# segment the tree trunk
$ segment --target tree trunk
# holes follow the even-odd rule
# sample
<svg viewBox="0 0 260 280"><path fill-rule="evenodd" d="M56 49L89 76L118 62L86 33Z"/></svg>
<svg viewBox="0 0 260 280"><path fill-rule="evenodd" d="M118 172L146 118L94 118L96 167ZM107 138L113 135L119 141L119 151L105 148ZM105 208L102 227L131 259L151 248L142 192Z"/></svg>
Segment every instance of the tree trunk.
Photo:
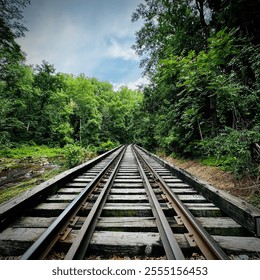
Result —
<svg viewBox="0 0 260 280"><path fill-rule="evenodd" d="M216 96L214 95L210 97L210 107L211 123L211 129L212 135L215 135L216 131L217 124L217 120L216 105Z"/></svg>

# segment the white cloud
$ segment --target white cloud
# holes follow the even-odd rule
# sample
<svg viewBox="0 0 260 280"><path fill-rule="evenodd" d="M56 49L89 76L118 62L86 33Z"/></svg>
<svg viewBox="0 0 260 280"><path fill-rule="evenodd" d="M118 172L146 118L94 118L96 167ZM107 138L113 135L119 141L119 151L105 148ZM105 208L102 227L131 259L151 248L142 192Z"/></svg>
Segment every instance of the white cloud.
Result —
<svg viewBox="0 0 260 280"><path fill-rule="evenodd" d="M126 43L120 43L114 39L111 39L109 46L106 53L105 52L106 56L109 56L113 58L121 58L125 60L139 60L139 58L135 53L135 52L128 43L126 40Z"/></svg>
<svg viewBox="0 0 260 280"><path fill-rule="evenodd" d="M135 87L135 82L127 82L133 80L139 73L138 62L139 58L131 47L134 42L134 34L135 30L139 29L139 23L134 25L131 21L131 14L137 6L142 0L76 0L77 4L68 0L33 0L31 6L29 6L25 15L26 25L30 31L26 33L25 38L20 38L18 42L27 54L27 62L30 64L41 64L43 59L54 65L57 71L76 74L84 73L88 76L93 76L99 79L110 80L121 83L122 77L122 73L125 73L124 80L131 87Z"/></svg>
<svg viewBox="0 0 260 280"><path fill-rule="evenodd" d="M147 85L151 82L147 79L149 78L143 77L138 78L137 80L128 82L126 83L113 83L114 90L116 91L120 89L120 87L125 86L126 86L130 89L135 90L137 90L139 86L146 85Z"/></svg>

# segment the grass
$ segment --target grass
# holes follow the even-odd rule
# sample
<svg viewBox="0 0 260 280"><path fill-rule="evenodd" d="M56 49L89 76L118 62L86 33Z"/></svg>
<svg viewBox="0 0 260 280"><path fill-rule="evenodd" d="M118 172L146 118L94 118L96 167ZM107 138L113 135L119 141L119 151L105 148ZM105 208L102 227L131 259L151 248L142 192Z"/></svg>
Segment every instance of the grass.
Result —
<svg viewBox="0 0 260 280"><path fill-rule="evenodd" d="M43 157L53 158L59 156L63 155L63 150L60 148L52 148L45 146L34 146L36 145L29 146L25 145L21 145L21 146L14 148L7 148L0 150L0 157L10 158L17 159L26 158L31 157L37 159Z"/></svg>
<svg viewBox="0 0 260 280"><path fill-rule="evenodd" d="M202 163L203 165L210 166L221 166L223 163L223 161L219 159L212 157L208 157L210 158L204 158L199 160L201 164Z"/></svg>
<svg viewBox="0 0 260 280"><path fill-rule="evenodd" d="M234 173L235 175L239 175L237 174L236 173L235 166L237 161L235 158L226 156L228 157L210 157L204 158L197 160L202 164L208 166L213 166L218 167L222 170L224 171L228 171Z"/></svg>

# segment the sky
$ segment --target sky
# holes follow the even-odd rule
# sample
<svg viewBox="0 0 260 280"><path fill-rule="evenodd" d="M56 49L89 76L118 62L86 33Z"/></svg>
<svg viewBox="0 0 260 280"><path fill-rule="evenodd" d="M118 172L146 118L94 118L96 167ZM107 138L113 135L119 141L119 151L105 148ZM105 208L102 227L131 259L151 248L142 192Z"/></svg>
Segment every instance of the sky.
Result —
<svg viewBox="0 0 260 280"><path fill-rule="evenodd" d="M141 28L142 22L131 23L131 16L138 6L144 0L31 0L31 4L24 9L24 24L29 31L26 32L25 36L17 40L26 55L27 64L31 64L35 65L40 64L44 60L54 65L56 72L60 72L78 75L82 73L89 77L94 77L102 81L108 81L113 84L116 89L122 85L127 85L130 89L135 89L138 84L146 83L146 79L141 75L142 71L139 66L140 59L131 48L135 41L135 32Z"/></svg>

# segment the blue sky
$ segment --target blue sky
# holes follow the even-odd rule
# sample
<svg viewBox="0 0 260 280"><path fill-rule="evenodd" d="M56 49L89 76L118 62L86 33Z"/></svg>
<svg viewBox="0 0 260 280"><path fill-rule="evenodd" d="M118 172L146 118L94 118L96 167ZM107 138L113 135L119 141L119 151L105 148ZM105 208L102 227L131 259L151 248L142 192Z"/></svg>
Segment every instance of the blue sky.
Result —
<svg viewBox="0 0 260 280"><path fill-rule="evenodd" d="M31 4L24 11L24 17L25 25L29 30L24 37L19 39L18 42L27 54L27 63L36 65L45 60L54 65L57 72L70 73L76 75L83 73L87 76L99 78L99 80L111 82L116 88L122 85L126 85L131 88L135 88L137 84L141 84L146 81L141 76L142 69L139 68L140 59L130 47L135 41L135 32L140 29L142 22L132 23L131 18L132 13L143 0L31 0Z"/></svg>

